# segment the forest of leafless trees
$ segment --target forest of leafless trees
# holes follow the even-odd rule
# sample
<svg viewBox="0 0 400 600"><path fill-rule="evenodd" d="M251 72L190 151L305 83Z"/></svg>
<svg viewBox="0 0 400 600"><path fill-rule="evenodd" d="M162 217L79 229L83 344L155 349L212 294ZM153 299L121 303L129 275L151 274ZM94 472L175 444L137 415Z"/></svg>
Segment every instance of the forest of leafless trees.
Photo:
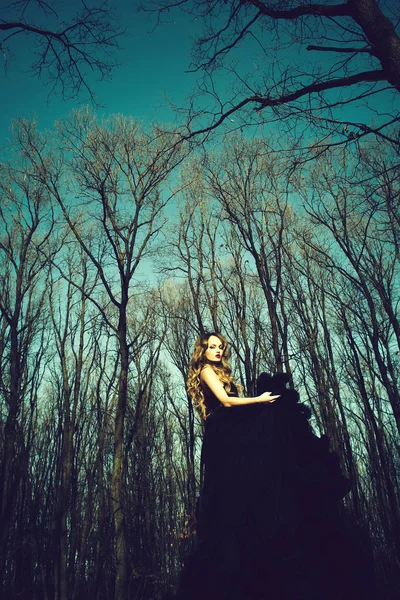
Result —
<svg viewBox="0 0 400 600"><path fill-rule="evenodd" d="M312 407L315 432L328 435L353 486L344 506L368 538L374 555L375 572L382 598L395 599L400 580L400 318L399 314L400 182L398 145L371 138L357 145L334 147L297 169L274 150L273 141L232 134L215 151L192 153L172 130L144 129L129 118L117 117L100 122L84 108L44 135L32 121L16 121L8 159L0 164L0 385L1 517L0 565L3 597L31 600L118 600L159 598L172 587L195 540L195 511L202 429L184 389L188 363L195 336L207 330L221 330L232 345L234 374L250 394L259 371L287 371L303 401Z"/></svg>

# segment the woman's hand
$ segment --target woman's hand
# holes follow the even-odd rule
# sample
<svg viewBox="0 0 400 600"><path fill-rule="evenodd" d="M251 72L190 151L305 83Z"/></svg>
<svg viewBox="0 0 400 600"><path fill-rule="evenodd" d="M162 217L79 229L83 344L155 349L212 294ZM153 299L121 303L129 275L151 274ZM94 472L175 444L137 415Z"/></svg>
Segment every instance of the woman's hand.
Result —
<svg viewBox="0 0 400 600"><path fill-rule="evenodd" d="M264 392L264 393L257 397L257 401L260 402L266 402L271 403L275 401L276 399L280 397L280 395L271 395L271 392Z"/></svg>

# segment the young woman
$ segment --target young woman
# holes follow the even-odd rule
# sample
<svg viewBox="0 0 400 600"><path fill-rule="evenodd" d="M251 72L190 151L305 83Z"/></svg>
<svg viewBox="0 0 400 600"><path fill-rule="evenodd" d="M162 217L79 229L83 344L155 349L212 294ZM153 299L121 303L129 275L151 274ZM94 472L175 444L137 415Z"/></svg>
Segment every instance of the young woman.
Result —
<svg viewBox="0 0 400 600"><path fill-rule="evenodd" d="M346 587L340 584L336 569L340 564L343 576L358 569L355 561L347 568L344 549L347 543L339 526L337 504L349 490L349 481L342 476L336 455L330 452L328 439L316 437L308 423L310 415L308 408L301 404L296 391L286 389L288 377L282 374L272 377L262 373L257 382L258 396L241 398L241 387L234 381L229 364L229 348L226 340L221 334L214 332L201 336L196 342L190 363L187 387L194 404L205 423L202 453L202 478L197 519L197 548L183 572L177 597L181 600L319 600L368 598L368 591L346 582Z"/></svg>
<svg viewBox="0 0 400 600"><path fill-rule="evenodd" d="M187 387L194 404L205 421L217 408L242 406L252 404L274 402L280 395L273 395L268 391L258 396L242 398L238 396L239 388L231 374L231 369L228 362L230 354L226 339L220 333L209 333L201 336L197 339L190 363Z"/></svg>

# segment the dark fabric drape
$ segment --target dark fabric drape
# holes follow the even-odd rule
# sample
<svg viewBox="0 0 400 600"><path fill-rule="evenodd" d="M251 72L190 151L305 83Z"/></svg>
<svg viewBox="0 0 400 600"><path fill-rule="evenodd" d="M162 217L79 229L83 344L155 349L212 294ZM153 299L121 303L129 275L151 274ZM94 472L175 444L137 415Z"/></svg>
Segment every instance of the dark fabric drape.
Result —
<svg viewBox="0 0 400 600"><path fill-rule="evenodd" d="M353 523L344 517L340 510L341 499L350 491L350 483L341 473L338 457L329 450L329 439L315 436L309 423L310 410L300 402L297 391L286 389L287 376L262 374L257 381L258 393L269 390L282 396L275 402L227 408L217 408L207 420L202 453L204 476L198 511L198 544L183 573L177 597L181 599L288 600L344 600L374 598L373 586L365 571L367 558L361 542L361 535Z"/></svg>

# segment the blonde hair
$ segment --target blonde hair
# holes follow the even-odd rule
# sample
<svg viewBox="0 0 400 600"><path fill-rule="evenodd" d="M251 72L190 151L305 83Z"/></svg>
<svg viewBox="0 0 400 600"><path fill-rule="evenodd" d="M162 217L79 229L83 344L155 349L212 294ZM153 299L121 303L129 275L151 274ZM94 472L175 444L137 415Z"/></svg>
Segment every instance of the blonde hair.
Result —
<svg viewBox="0 0 400 600"><path fill-rule="evenodd" d="M192 400L194 406L198 411L203 420L206 420L209 415L208 408L201 384L200 374L205 365L209 365L215 372L224 386L227 393L231 392L231 383L235 384L239 391L243 388L236 383L231 374L231 368L229 364L230 352L227 340L220 333L214 332L203 334L196 340L194 350L191 357L189 367L187 385L187 391ZM223 352L221 360L218 366L208 361L205 355L208 345L208 341L211 336L219 338L223 345Z"/></svg>

